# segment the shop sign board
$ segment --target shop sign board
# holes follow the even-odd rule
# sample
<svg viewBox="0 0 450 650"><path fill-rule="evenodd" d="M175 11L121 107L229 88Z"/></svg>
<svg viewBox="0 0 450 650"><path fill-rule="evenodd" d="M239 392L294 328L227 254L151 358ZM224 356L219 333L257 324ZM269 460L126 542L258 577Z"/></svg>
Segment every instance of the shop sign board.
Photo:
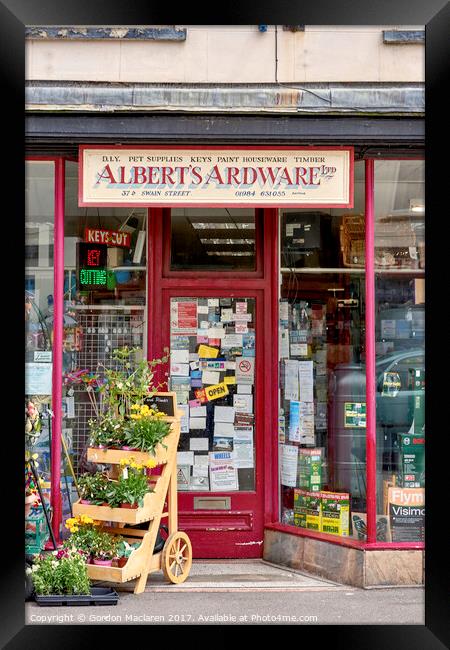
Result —
<svg viewBox="0 0 450 650"><path fill-rule="evenodd" d="M118 247L131 248L131 241L130 234L125 232L115 231L103 229L89 228L85 228L84 238L85 242L96 244L95 243L107 244L112 247Z"/></svg>
<svg viewBox="0 0 450 650"><path fill-rule="evenodd" d="M252 147L212 147L194 146L183 148L172 146L146 148L137 145L95 146L81 145L79 154L80 165L79 206L131 206L228 207L245 205L258 207L353 207L353 164L354 152L352 147Z"/></svg>

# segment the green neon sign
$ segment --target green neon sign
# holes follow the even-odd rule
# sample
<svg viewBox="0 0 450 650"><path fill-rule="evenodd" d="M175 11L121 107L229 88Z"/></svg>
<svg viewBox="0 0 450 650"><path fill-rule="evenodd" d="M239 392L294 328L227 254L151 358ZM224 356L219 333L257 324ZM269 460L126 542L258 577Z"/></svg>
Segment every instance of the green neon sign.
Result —
<svg viewBox="0 0 450 650"><path fill-rule="evenodd" d="M79 280L81 285L88 285L105 286L107 283L107 273L106 269L93 269L81 268L79 271Z"/></svg>

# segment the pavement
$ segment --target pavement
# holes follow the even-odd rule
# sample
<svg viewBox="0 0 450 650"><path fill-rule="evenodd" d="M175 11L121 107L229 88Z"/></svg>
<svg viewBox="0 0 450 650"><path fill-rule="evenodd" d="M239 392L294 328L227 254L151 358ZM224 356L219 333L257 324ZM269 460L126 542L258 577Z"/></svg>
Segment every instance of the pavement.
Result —
<svg viewBox="0 0 450 650"><path fill-rule="evenodd" d="M189 577L184 583L177 585L165 583L162 571L150 574L144 594L133 594L134 582L112 586L120 593L117 606L40 607L34 602L26 603L26 623L58 625L71 624L157 624L165 625L278 624L307 624L311 625L344 624L411 624L424 625L424 589L419 587L360 589L328 581L309 574L270 564L262 560L198 560L193 562ZM100 587L107 584L94 583Z"/></svg>

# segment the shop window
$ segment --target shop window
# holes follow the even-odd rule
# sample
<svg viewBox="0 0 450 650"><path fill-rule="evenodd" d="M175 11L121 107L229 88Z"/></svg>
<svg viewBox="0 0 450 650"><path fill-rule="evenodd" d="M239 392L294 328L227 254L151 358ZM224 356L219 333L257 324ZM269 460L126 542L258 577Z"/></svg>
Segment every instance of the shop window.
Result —
<svg viewBox="0 0 450 650"><path fill-rule="evenodd" d="M25 399L27 407L27 416L25 426L25 437L27 449L34 454L38 453L39 471L45 482L50 479L50 421L52 386L52 348L53 326L53 246L54 224L54 162L26 161L25 196ZM39 414L39 419L35 418L34 407Z"/></svg>
<svg viewBox="0 0 450 650"><path fill-rule="evenodd" d="M175 271L254 271L256 267L256 248L257 222L254 209L204 209L172 209L170 220L170 270Z"/></svg>
<svg viewBox="0 0 450 650"><path fill-rule="evenodd" d="M364 358L365 312L364 240L365 234L364 211L365 192L364 181L364 162L355 162L355 193L353 209L283 210L280 216L280 256L281 278L279 316L280 409L279 414L280 502L281 522L296 527L339 536L364 539L366 527L366 407Z"/></svg>
<svg viewBox="0 0 450 650"><path fill-rule="evenodd" d="M82 382L77 382L76 375L79 370L102 375L103 369L117 367L118 362L111 357L114 350L126 346L136 348L135 362L145 354L146 330L146 252L147 210L143 208L78 208L78 164L66 161L66 185L64 244L65 268L64 284L63 417L63 430L76 472L81 473L87 469L85 453L89 434L88 420L94 416L93 406Z"/></svg>
<svg viewBox="0 0 450 650"><path fill-rule="evenodd" d="M424 541L425 473L425 356L424 344L425 324L425 256L424 239L425 229L424 162L420 160L375 161L375 257L376 291L376 372L377 456L377 517L386 517L389 527L389 542Z"/></svg>

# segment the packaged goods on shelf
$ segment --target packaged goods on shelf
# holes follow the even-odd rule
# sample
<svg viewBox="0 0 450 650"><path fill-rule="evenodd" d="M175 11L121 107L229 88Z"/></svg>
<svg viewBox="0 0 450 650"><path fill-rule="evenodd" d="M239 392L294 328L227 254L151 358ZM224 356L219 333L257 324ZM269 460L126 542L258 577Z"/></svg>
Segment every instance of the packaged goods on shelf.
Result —
<svg viewBox="0 0 450 650"><path fill-rule="evenodd" d="M406 488L417 488L424 487L425 481L425 439L423 435L412 434L408 433L397 434L399 449L399 467L397 481L399 486Z"/></svg>
<svg viewBox="0 0 450 650"><path fill-rule="evenodd" d="M349 525L350 497L349 493L342 493L323 491L321 493L321 524L320 531L323 532L343 536L349 536Z"/></svg>
<svg viewBox="0 0 450 650"><path fill-rule="evenodd" d="M304 490L308 490L312 492L316 491L320 491L322 483L322 461L323 453L321 448L299 448L298 463L298 487Z"/></svg>

